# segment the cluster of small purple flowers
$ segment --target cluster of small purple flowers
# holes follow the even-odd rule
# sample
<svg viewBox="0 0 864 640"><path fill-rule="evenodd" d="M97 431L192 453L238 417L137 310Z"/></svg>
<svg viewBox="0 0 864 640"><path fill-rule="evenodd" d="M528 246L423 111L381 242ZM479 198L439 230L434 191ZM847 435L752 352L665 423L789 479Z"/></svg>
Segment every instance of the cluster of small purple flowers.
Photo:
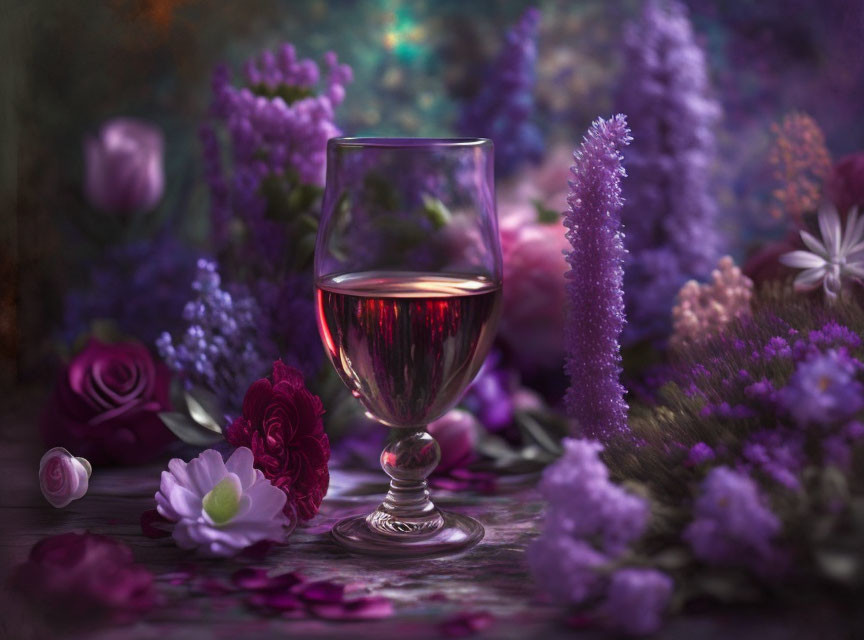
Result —
<svg viewBox="0 0 864 640"><path fill-rule="evenodd" d="M172 330L179 327L180 315L188 296L185 287L177 284L189 282L195 272L196 255L170 236L164 235L152 240L112 247L90 270L90 284L87 289L70 291L66 296L64 318L63 337L70 344L90 329L91 322L109 319L116 323L119 330L149 344L156 338L161 328Z"/></svg>
<svg viewBox="0 0 864 640"><path fill-rule="evenodd" d="M204 156L205 175L212 195L213 237L217 250L227 240L228 226L233 211L248 227L251 239L266 265L271 258L277 264L287 236L278 223L268 218L268 207L274 205L261 190L266 180L275 180L283 197L300 185L323 186L327 140L341 133L335 123L334 110L345 99L344 85L352 80L352 69L339 61L332 51L325 55L327 70L323 91L318 95L315 90L321 79L318 65L310 59L298 59L293 45L285 43L275 52L265 51L258 58L247 61L244 68L245 87L232 86L229 69L222 65L215 71L212 83L214 119L222 122L227 129L230 140L231 175L226 175L214 123L205 123L200 132ZM283 213L298 214L303 212L292 211Z"/></svg>
<svg viewBox="0 0 864 640"><path fill-rule="evenodd" d="M620 560L632 543L642 536L651 513L647 501L622 489L610 480L608 469L598 455L603 447L598 441L565 439L563 457L544 472L541 489L548 503L544 533L528 549L528 562L537 581L555 597L572 604L587 605L600 600L597 614L611 627L634 633L647 633L657 628L672 590L672 581L668 576L655 570L622 568L612 571L610 565ZM618 605L628 603L623 609Z"/></svg>
<svg viewBox="0 0 864 640"><path fill-rule="evenodd" d="M484 86L476 98L465 107L458 129L465 135L489 137L495 142L496 173L500 176L510 175L527 161L540 162L544 146L540 130L531 120L534 108L534 87L536 80L535 70L537 55L536 39L540 20L540 12L535 8L529 8L523 14L519 21L507 35L505 45L490 71Z"/></svg>
<svg viewBox="0 0 864 640"><path fill-rule="evenodd" d="M685 375L677 381L686 396L702 405L700 417L732 422L740 444L736 447L720 439L712 443L698 442L687 451L686 463L688 467L716 466L708 469L693 510L694 518L683 533L696 558L708 563L747 567L764 576L782 575L787 560L777 541L783 524L767 500L769 493L805 491L804 469L832 465L845 472L850 469L853 445L864 435L864 428L858 418L864 406L864 366L859 360L862 338L849 328L832 320L811 331L799 331L774 313L768 313L744 324L744 330L716 338L712 347L703 351L699 362L690 364Z"/></svg>
<svg viewBox="0 0 864 640"><path fill-rule="evenodd" d="M695 556L710 564L735 564L746 563L764 572L772 570L778 562L777 551L772 545L772 539L781 529L780 521L766 505L754 480L748 474L720 465L710 471L702 484L701 493L694 506L694 519L684 531L684 538L688 541Z"/></svg>
<svg viewBox="0 0 864 640"><path fill-rule="evenodd" d="M163 332L156 341L159 354L171 369L182 374L186 383L201 386L213 392L223 403L223 409L228 417L238 414L247 387L265 371L273 358L273 350L258 330L259 310L254 299L241 293L234 295L221 288L221 279L214 262L202 259L198 263L198 272L191 286L197 295L185 305L182 317L188 324L181 338L177 341L167 332Z"/></svg>

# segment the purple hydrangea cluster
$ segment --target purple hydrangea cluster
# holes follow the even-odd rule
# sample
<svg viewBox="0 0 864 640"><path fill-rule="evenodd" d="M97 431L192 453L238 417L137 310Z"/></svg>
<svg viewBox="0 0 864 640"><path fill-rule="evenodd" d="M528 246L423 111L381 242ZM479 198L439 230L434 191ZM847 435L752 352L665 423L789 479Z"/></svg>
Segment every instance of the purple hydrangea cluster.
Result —
<svg viewBox="0 0 864 640"><path fill-rule="evenodd" d="M864 385L856 378L862 368L862 364L844 349L832 349L824 353L814 354L798 364L786 387L779 394L779 403L799 425L814 424L831 425L848 419L864 407Z"/></svg>
<svg viewBox="0 0 864 640"><path fill-rule="evenodd" d="M225 125L230 143L230 174L226 172L214 122L205 124L200 131L204 156L205 175L211 190L214 242L218 249L227 239L232 212L247 226L258 253L267 261L278 262L285 242L285 229L272 219L271 209L297 189L307 186L323 186L327 140L341 133L335 123L334 110L345 98L345 85L352 80L352 71L331 52L325 55L327 74L320 94L317 88L322 81L318 65L310 59L298 59L293 44L284 44L275 52L267 51L245 63L243 76L244 86L232 86L229 69L222 65L215 71L212 84L213 99L212 112L214 119Z"/></svg>
<svg viewBox="0 0 864 640"><path fill-rule="evenodd" d="M196 255L169 235L162 235L152 240L112 247L90 270L90 286L84 290L72 290L66 295L64 316L63 337L70 344L89 329L92 322L99 320L110 320L116 323L120 331L151 345L161 329L179 329L182 310L188 297L187 284L195 274Z"/></svg>
<svg viewBox="0 0 864 640"><path fill-rule="evenodd" d="M612 575L605 601L601 606L600 611L611 629L630 635L646 635L656 631L661 627L663 613L673 592L673 581L669 576L657 570L640 568L626 568L617 571Z"/></svg>
<svg viewBox="0 0 864 640"><path fill-rule="evenodd" d="M564 223L572 249L566 257L570 270L566 273L569 314L565 332L566 356L565 370L571 379L565 399L569 412L577 421L584 435L602 439L627 432L627 405L624 400L624 389L620 382L621 364L619 338L625 322L622 285L623 275L622 266L626 252L623 246L620 217L622 207L621 180L626 174L622 165L621 148L630 143L631 139L625 116L619 114L608 120L596 119L574 156L575 163L571 170L573 176Z"/></svg>
<svg viewBox="0 0 864 640"><path fill-rule="evenodd" d="M201 258L198 262L197 274L192 284L196 296L186 304L182 314L188 328L176 341L169 332L163 332L156 341L159 354L171 369L181 374L187 383L201 386L213 392L221 402L227 417L239 414L245 392L251 383L263 375L274 358L273 348L259 330L259 309L254 299L240 292L234 295L221 287L221 279L215 263Z"/></svg>
<svg viewBox="0 0 864 640"><path fill-rule="evenodd" d="M625 629L654 628L671 592L671 579L653 570L647 575L626 573L627 569L621 569L609 578L607 567L622 558L629 546L644 533L650 511L647 501L626 491L612 482L607 468L599 456L603 446L595 441L565 438L563 457L544 472L541 490L548 503L544 532L527 550L528 561L536 580L556 598L574 604L582 604L606 594L608 607L625 601L632 605L617 612L626 619L610 620L610 624Z"/></svg>
<svg viewBox="0 0 864 640"><path fill-rule="evenodd" d="M779 553L773 542L781 527L780 521L766 504L754 480L745 473L722 465L711 470L703 482L700 494L693 508L694 519L684 532L684 536L696 557L711 564L746 564L766 572L776 567Z"/></svg>
<svg viewBox="0 0 864 640"><path fill-rule="evenodd" d="M540 12L535 8L528 8L506 37L506 41L496 61L488 72L484 84L476 98L465 107L458 128L465 135L491 138L495 145L495 168L497 176L504 177L510 175L527 161L540 162L544 147L541 132L532 119L534 108L534 88L536 81L535 69L537 58L536 40L540 21Z"/></svg>
<svg viewBox="0 0 864 640"><path fill-rule="evenodd" d="M627 235L627 248L632 253L625 272L628 324L624 334L624 344L665 337L670 330L670 314L677 292L687 279L707 277L719 256L720 240L716 226L717 208L710 192L710 177L715 153L713 127L721 111L718 104L710 95L704 52L696 43L686 8L675 0L646 2L640 19L627 28L624 40L624 74L620 81L618 107L627 114L637 139L628 157L627 168L631 177L625 189L627 203L623 211L623 220Z"/></svg>

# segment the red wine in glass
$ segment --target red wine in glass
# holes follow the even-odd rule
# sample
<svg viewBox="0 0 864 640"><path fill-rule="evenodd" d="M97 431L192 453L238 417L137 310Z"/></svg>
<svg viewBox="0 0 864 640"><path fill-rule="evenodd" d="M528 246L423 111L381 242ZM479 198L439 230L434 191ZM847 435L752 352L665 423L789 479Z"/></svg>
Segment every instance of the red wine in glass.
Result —
<svg viewBox="0 0 864 640"><path fill-rule="evenodd" d="M478 371L489 349L500 310L501 288L483 277L430 273L373 271L329 276L317 281L317 319L328 356L344 382L374 418L389 426L419 428L439 417L456 404Z"/></svg>

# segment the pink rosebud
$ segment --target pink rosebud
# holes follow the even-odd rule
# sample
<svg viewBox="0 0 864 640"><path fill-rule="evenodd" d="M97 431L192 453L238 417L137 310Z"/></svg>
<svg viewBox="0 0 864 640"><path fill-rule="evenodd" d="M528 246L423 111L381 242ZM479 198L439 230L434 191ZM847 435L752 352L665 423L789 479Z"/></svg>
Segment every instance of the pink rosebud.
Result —
<svg viewBox="0 0 864 640"><path fill-rule="evenodd" d="M84 152L86 168L85 187L87 198L94 207L109 213L129 213L153 208L162 196L165 182L163 160L164 138L159 128L142 121L129 118L117 118L104 123L97 137L86 137L84 145Z"/></svg>
<svg viewBox="0 0 864 640"><path fill-rule="evenodd" d="M60 447L55 447L46 452L41 459L39 471L40 487L43 495L50 504L58 509L64 507L73 501L82 498L88 490L89 478L92 470L90 464L86 459L73 456L67 449Z"/></svg>
<svg viewBox="0 0 864 640"><path fill-rule="evenodd" d="M479 426L474 416L468 412L458 409L454 409L428 425L428 431L437 441L441 450L441 459L435 471L436 474L445 473L455 468L464 466L473 460Z"/></svg>

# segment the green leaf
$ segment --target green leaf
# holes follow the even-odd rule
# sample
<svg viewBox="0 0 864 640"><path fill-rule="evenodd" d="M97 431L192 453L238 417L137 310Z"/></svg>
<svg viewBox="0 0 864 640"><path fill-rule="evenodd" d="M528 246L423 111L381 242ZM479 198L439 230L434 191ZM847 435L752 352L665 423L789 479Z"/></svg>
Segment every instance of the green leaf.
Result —
<svg viewBox="0 0 864 640"><path fill-rule="evenodd" d="M217 433L203 426L195 421L189 416L183 413L175 412L159 412L159 417L169 430L170 430L182 441L193 446L208 447L213 445L223 440L221 433Z"/></svg>
<svg viewBox="0 0 864 640"><path fill-rule="evenodd" d="M433 224L434 228L437 230L442 228L450 223L452 219L452 214L443 202L439 199L425 194L421 195L423 203L423 209L424 213Z"/></svg>
<svg viewBox="0 0 864 640"><path fill-rule="evenodd" d="M218 434L222 434L222 424L224 420L223 414L220 403L214 394L200 387L193 386L184 393L185 400L189 415L196 422L203 427Z"/></svg>
<svg viewBox="0 0 864 640"><path fill-rule="evenodd" d="M561 213L544 206L540 200L534 200L533 203L537 212L537 221L541 224L553 224L559 222L561 219Z"/></svg>

